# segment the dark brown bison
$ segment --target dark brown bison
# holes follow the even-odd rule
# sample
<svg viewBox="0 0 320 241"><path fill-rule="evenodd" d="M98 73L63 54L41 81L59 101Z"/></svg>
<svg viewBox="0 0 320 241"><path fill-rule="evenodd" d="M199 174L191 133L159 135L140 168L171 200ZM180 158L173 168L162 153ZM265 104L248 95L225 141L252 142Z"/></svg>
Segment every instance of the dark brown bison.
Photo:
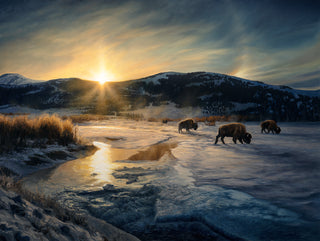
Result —
<svg viewBox="0 0 320 241"><path fill-rule="evenodd" d="M252 137L252 135L246 131L246 126L240 123L231 123L229 124L223 125L219 127L218 136L217 134L215 144L217 144L219 136L220 138L221 136L221 140L225 145L224 138L225 137L233 137L233 141L236 145L236 141L239 140L243 145L243 141L248 144L250 144Z"/></svg>
<svg viewBox="0 0 320 241"><path fill-rule="evenodd" d="M266 120L262 122L261 121L260 127L261 125L261 133L265 132L266 133L270 133L270 130L274 135L274 133L279 134L281 131L280 126L279 128L274 120Z"/></svg>
<svg viewBox="0 0 320 241"><path fill-rule="evenodd" d="M182 131L182 129L186 129L186 130L188 133L190 128L191 129L197 130L198 126L198 124L192 119L187 119L180 121L178 125L178 130L180 134Z"/></svg>

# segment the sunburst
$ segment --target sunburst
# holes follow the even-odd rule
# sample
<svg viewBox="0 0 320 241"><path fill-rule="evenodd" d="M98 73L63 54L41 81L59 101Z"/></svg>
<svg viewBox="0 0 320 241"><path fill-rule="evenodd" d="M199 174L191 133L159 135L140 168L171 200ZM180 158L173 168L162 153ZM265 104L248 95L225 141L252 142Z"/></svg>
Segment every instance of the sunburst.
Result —
<svg viewBox="0 0 320 241"><path fill-rule="evenodd" d="M101 71L101 72L95 74L93 78L93 80L98 82L101 84L99 85L103 85L107 82L113 81L112 80L111 81L112 77L109 73L105 71Z"/></svg>

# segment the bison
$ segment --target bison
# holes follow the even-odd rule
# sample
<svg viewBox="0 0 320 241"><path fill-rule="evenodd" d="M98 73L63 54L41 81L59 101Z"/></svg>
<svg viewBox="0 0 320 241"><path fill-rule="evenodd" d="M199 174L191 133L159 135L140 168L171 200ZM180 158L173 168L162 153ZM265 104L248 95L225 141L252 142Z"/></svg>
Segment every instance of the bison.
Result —
<svg viewBox="0 0 320 241"><path fill-rule="evenodd" d="M266 120L262 122L261 121L260 127L261 125L261 133L265 132L266 133L270 133L270 130L274 135L274 133L279 134L281 131L280 126L279 128L274 120Z"/></svg>
<svg viewBox="0 0 320 241"><path fill-rule="evenodd" d="M218 136L217 134L215 144L217 144L219 136L220 137L223 144L225 144L224 139L224 137L233 137L233 141L236 145L236 141L239 140L243 145L243 141L248 144L250 144L252 137L252 135L246 131L246 126L240 123L232 123L224 125L223 125L219 127Z"/></svg>
<svg viewBox="0 0 320 241"><path fill-rule="evenodd" d="M178 130L180 134L182 131L182 129L186 129L186 130L188 133L190 128L191 129L197 130L198 126L198 124L192 119L186 119L184 120L179 122L178 126Z"/></svg>

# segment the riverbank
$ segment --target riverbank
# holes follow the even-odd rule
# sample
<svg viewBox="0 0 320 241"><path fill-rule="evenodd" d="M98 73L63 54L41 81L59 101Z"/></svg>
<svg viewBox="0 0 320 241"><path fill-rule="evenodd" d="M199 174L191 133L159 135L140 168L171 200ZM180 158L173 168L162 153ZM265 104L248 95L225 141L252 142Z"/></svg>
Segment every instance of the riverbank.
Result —
<svg viewBox="0 0 320 241"><path fill-rule="evenodd" d="M88 214L79 214L76 209L66 207L62 205L53 197L48 197L43 194L38 192L32 193L23 188L20 184L20 179L40 170L56 167L65 162L83 157L92 155L98 148L93 145L80 140L76 134L76 128L68 121L63 121L55 116L42 116L34 119L29 119L25 117L13 118L1 117L1 126L0 131L1 135L0 162L0 240L94 240L135 241L140 240L133 236L99 219L93 217Z"/></svg>
<svg viewBox="0 0 320 241"><path fill-rule="evenodd" d="M40 193L31 193L21 187L19 183L20 178L36 171L58 165L64 162L93 154L98 149L92 145L69 145L68 147L52 145L45 148L27 148L20 151L11 152L1 156L0 161L1 165L0 170L0 240L70 240L92 240L135 241L140 240L135 237L101 220L88 215L79 215L76 210L61 206L54 198L50 198Z"/></svg>
<svg viewBox="0 0 320 241"><path fill-rule="evenodd" d="M22 240L26 241L31 240L35 241L39 240L43 241L48 240L82 240L103 241L107 240L120 241L137 241L138 239L131 235L103 221L90 216L82 216L78 215L73 211L63 208L57 204L54 200L46 199L40 196L37 197L32 195L33 198L24 191L12 187L6 188L0 187L0 240ZM23 197L27 197L34 200L30 202Z"/></svg>

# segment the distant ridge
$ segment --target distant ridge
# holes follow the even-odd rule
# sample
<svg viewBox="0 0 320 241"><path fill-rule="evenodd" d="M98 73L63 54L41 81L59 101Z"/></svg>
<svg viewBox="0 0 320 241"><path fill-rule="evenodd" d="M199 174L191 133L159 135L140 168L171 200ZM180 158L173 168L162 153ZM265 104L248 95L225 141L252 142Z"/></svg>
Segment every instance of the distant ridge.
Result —
<svg viewBox="0 0 320 241"><path fill-rule="evenodd" d="M12 85L10 86L16 85L20 85L31 84L43 82L44 81L39 80L35 80L27 78L19 74L15 73L8 73L0 76L0 85Z"/></svg>
<svg viewBox="0 0 320 241"><path fill-rule="evenodd" d="M213 79L216 84L221 84L221 83L229 78L240 81L244 83L247 83L252 86L260 86L269 87L277 89L280 89L288 91L292 90L292 92L309 95L314 96L320 96L320 89L316 90L303 90L297 89L284 85L275 85L267 84L261 81L255 81L229 75L211 72L207 72L201 71L203 72L192 72L188 73L172 72L163 72L146 77L140 78L141 79L130 80L133 81L144 82L148 83L152 82L154 84L160 84L159 80L164 79L168 79L169 77L167 76L175 75L179 75L183 77L190 75L194 76L191 78L195 79L202 76L203 77L208 79L209 81ZM217 77L220 77L220 80L217 79ZM188 79L187 77L186 80Z"/></svg>
<svg viewBox="0 0 320 241"><path fill-rule="evenodd" d="M56 79L42 82L29 79L17 74L7 74L0 76L0 106L14 104L39 109L74 107L85 110L92 113L107 114L126 111L133 111L147 107L154 106L169 105L179 108L189 107L198 108L200 113L205 116L212 115L242 115L248 120L259 120L269 118L281 121L320 121L320 90L298 90L282 85L269 85L264 83L222 74L206 72L179 73L174 72L164 72L143 78L119 82L107 82L108 88L102 89L98 82L73 78ZM100 91L104 91L103 98Z"/></svg>

